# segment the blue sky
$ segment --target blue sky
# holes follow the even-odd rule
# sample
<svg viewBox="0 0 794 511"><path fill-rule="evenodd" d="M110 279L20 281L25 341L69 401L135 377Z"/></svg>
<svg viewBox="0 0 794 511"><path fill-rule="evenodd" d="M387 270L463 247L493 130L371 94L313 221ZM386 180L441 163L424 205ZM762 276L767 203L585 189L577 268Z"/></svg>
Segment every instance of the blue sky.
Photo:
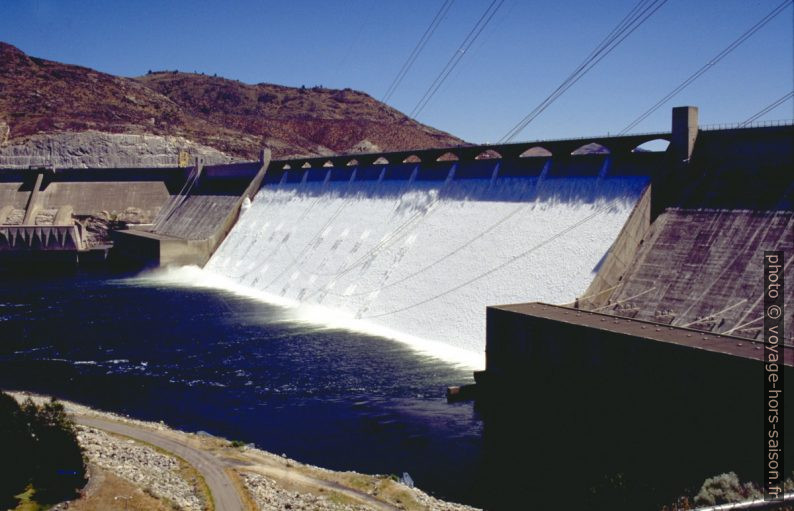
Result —
<svg viewBox="0 0 794 511"><path fill-rule="evenodd" d="M435 14L443 0L387 0L192 1L0 0L0 38L34 56L86 66L117 75L135 76L162 69L205 72L252 83L358 88L380 99ZM585 1L551 1L507 0L418 119L472 142L496 142L562 82L635 4L637 0ZM592 135L618 132L703 65L774 8L782 0L671 0L516 137L518 141ZM701 124L742 122L794 88L794 7L790 6L692 85L634 129L636 133L669 129L671 106L687 104L699 106ZM490 2L486 0L456 0L389 104L404 112L410 112ZM763 119L789 119L794 117L794 104L790 99Z"/></svg>

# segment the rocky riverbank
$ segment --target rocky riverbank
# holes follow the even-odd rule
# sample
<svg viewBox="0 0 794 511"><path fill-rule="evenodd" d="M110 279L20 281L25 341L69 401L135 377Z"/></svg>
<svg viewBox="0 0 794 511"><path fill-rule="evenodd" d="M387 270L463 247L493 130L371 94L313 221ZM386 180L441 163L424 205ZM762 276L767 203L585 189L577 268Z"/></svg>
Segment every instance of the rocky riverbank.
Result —
<svg viewBox="0 0 794 511"><path fill-rule="evenodd" d="M195 475L188 475L183 463L172 456L166 455L150 447L133 440L111 435L93 428L77 425L77 436L87 462L91 465L98 466L136 485L154 497L171 502L180 509L187 511L201 511L207 507L201 484Z"/></svg>
<svg viewBox="0 0 794 511"><path fill-rule="evenodd" d="M396 509L442 511L475 511L472 507L441 501L415 488L410 488L391 477L334 471L305 464L249 446L244 446L205 433L197 434L174 430L161 423L144 422L115 414L94 410L75 403L63 401L66 411L76 418L96 418L136 427L143 431L149 431L181 443L185 449L199 449L218 459L234 482L246 510L283 510L360 511L374 509ZM83 425L77 425L78 439L84 450L90 478L82 499L57 506L59 510L75 510L102 509L84 501L104 492L101 486L106 474L129 483L136 491L159 501L158 508L197 511L212 509L207 502L211 499L205 482L196 469L181 459L180 452L168 452L143 442ZM43 402L50 398L19 392L8 392L21 402L30 397L36 402ZM130 500L129 510L151 508L151 501L136 508L134 500Z"/></svg>
<svg viewBox="0 0 794 511"><path fill-rule="evenodd" d="M297 511L363 511L369 509L365 506L334 502L325 497L306 493L292 492L278 485L274 480L259 474L245 472L242 476L245 487L250 493L259 509L263 511L277 511L285 509L291 509Z"/></svg>

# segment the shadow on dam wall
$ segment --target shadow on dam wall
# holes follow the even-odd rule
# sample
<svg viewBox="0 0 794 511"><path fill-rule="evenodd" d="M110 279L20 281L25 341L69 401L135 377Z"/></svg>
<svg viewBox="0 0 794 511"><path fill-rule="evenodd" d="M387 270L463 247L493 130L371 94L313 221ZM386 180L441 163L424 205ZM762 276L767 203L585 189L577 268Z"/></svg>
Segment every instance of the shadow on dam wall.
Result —
<svg viewBox="0 0 794 511"><path fill-rule="evenodd" d="M568 188L538 187L535 192L537 200L544 202L570 202L591 203L615 198L608 188L596 186L598 180L618 178L643 178L647 180L660 169L665 167L668 159L663 151L615 156L604 154L589 154L565 158L543 157L526 157L514 160L488 159L461 162L455 161L392 164L287 170L271 168L266 175L264 185L266 189L290 190L311 197L333 196L341 198L358 197L395 198L407 190L398 186L364 187L344 187L339 184L394 183L441 183L455 181L463 186L439 188L439 192L443 197L455 200L467 200L513 202L527 200L520 187L510 192L475 195L467 183L494 182L498 179L522 178L529 179L567 179L579 184Z"/></svg>

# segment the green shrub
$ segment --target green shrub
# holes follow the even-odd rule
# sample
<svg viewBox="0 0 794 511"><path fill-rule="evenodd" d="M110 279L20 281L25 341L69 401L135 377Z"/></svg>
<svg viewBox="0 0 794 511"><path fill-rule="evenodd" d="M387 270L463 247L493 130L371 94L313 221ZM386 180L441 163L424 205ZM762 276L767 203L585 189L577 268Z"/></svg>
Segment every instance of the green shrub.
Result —
<svg viewBox="0 0 794 511"><path fill-rule="evenodd" d="M742 484L737 475L733 472L729 472L706 479L699 492L695 497L695 504L700 505L712 505L736 502L754 498L759 498L763 496L755 487L752 483Z"/></svg>
<svg viewBox="0 0 794 511"><path fill-rule="evenodd" d="M30 484L35 490L36 501L43 504L50 504L73 498L77 495L77 490L85 485L85 467L81 449L77 441L74 425L65 412L63 405L53 400L39 407L29 399L20 406L13 398L0 392L0 450L3 454L0 458L0 508L13 507L13 496L22 492Z"/></svg>
<svg viewBox="0 0 794 511"><path fill-rule="evenodd" d="M5 393L0 393L0 450L3 454L0 458L0 510L16 507L14 495L22 493L29 482L32 471L33 451L32 439L30 435L21 409L15 399Z"/></svg>

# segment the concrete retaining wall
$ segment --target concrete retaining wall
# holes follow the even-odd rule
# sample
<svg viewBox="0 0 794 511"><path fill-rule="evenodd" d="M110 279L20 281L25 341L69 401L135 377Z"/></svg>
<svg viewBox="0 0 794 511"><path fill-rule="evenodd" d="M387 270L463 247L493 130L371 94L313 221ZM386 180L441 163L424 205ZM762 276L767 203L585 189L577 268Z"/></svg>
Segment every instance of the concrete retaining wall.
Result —
<svg viewBox="0 0 794 511"><path fill-rule="evenodd" d="M160 209L179 188L185 179L186 169L180 168L157 169L32 169L24 170L0 169L0 210L4 207L25 208L31 196L37 176L43 175L34 206L41 209L71 207L75 215L91 215L111 219L134 211L136 222L144 223L152 221Z"/></svg>
<svg viewBox="0 0 794 511"><path fill-rule="evenodd" d="M762 327L761 287L764 250L783 250L786 254L785 275L792 279L794 244L794 153L790 144L794 137L794 126L762 128L704 131L698 134L690 162L654 176L651 197L651 227L644 218L629 221L613 249L614 254L623 253L618 264L607 258L581 304L583 308L600 310L623 316L694 328L711 332L725 332L756 339ZM794 343L794 311L786 310L787 342ZM786 302L794 301L794 285L786 289Z"/></svg>
<svg viewBox="0 0 794 511"><path fill-rule="evenodd" d="M11 252L27 251L31 257L36 252L55 250L80 252L86 249L81 232L71 216L87 216L143 224L152 223L163 209L178 202L178 206L155 233L132 231L119 236L122 250L128 250L131 258L143 257L149 263L204 264L233 225L244 197L252 197L261 184L267 162L207 166L202 177L189 191L184 189L190 169L176 168L36 169L0 169L0 219L6 234L0 248L6 262ZM51 217L51 223L64 224L62 229L40 229L37 218L45 213ZM65 238L59 235L67 231L71 233ZM136 240L141 246L134 245L131 239Z"/></svg>
<svg viewBox="0 0 794 511"><path fill-rule="evenodd" d="M76 215L114 216L131 209L139 211L143 222L151 222L170 197L168 189L164 182L105 182L83 183L51 183L44 191L40 199L42 207L53 208L72 206Z"/></svg>

